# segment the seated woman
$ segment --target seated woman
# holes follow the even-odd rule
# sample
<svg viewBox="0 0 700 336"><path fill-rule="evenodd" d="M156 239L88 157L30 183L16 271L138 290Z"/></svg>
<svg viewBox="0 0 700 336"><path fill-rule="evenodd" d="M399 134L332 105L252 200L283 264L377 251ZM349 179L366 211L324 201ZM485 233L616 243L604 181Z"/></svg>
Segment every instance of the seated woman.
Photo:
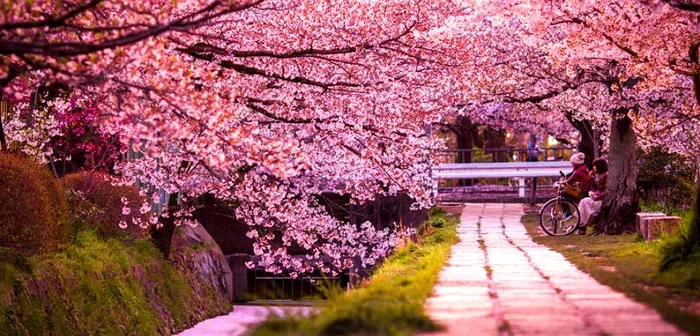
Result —
<svg viewBox="0 0 700 336"><path fill-rule="evenodd" d="M570 160L572 167L572 172L568 173L565 178L561 178L559 182L564 184L564 181L567 185L576 186L581 190L583 196L573 196L566 193L564 195L565 198L573 203L577 203L580 201L580 197L584 197L588 195L589 185L589 173L587 168L584 163L585 161L585 153L577 153L571 156ZM565 220L568 220L572 215L571 210L567 207L563 209Z"/></svg>
<svg viewBox="0 0 700 336"><path fill-rule="evenodd" d="M585 234L586 227L589 223L591 215L599 210L602 205L602 201L605 197L607 177L608 175L608 164L606 160L602 158L599 158L593 161L593 168L591 172L591 188L590 197L583 198L579 205L580 216L581 222L578 233L581 234Z"/></svg>
<svg viewBox="0 0 700 336"><path fill-rule="evenodd" d="M585 161L585 153L577 153L571 156L570 161L572 165L573 170L568 176L567 174L566 184L573 185L578 185L584 196L587 196L589 190L590 184L590 179L588 170L584 163ZM578 199L575 199L574 202L578 202Z"/></svg>

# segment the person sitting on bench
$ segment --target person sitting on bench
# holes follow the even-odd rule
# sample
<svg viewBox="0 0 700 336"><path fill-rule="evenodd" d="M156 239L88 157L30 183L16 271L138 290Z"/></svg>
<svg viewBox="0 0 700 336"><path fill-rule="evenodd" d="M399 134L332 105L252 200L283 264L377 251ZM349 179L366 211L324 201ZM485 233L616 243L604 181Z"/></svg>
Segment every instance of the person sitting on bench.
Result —
<svg viewBox="0 0 700 336"><path fill-rule="evenodd" d="M572 172L566 175L566 183L570 185L575 185L579 187L585 198L588 194L590 181L589 172L587 168L584 163L585 161L585 153L575 153L570 159L572 167ZM580 200L577 199L572 201L576 202Z"/></svg>
<svg viewBox="0 0 700 336"><path fill-rule="evenodd" d="M593 161L593 167L590 173L591 189L589 197L583 198L579 204L580 219L580 223L578 234L585 234L586 228L589 223L591 216L599 211L602 205L606 190L606 185L608 174L608 163L604 158L599 158Z"/></svg>

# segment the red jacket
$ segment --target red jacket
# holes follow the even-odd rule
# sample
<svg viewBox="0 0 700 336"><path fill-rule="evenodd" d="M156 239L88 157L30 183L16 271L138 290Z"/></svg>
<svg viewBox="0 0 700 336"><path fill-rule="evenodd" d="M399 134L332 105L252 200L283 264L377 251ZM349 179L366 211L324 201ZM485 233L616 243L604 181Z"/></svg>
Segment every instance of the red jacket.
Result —
<svg viewBox="0 0 700 336"><path fill-rule="evenodd" d="M581 165L576 167L573 172L571 176L567 179L566 183L572 185L578 182L580 188L583 193L587 193L590 188L590 176L589 178L588 170L585 165Z"/></svg>

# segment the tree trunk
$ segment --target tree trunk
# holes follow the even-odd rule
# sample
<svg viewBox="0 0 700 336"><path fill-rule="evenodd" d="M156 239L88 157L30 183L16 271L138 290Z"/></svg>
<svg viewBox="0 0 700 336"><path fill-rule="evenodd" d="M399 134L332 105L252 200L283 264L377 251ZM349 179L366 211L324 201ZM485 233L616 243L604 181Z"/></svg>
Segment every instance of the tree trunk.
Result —
<svg viewBox="0 0 700 336"><path fill-rule="evenodd" d="M151 226L150 232L151 238L155 245L161 252L166 259L168 259L171 248L172 238L176 227L174 213L178 209L176 195L169 195L168 218L161 216L158 221L163 225L159 228Z"/></svg>
<svg viewBox="0 0 700 336"><path fill-rule="evenodd" d="M695 203L693 209L692 220L690 226L690 231L688 232L688 236L689 240L695 242L695 248L698 248L700 245L700 166L697 169L696 186L696 196Z"/></svg>
<svg viewBox="0 0 700 336"><path fill-rule="evenodd" d="M505 131L501 130L495 130L489 127L484 131L485 135L485 146L486 152L492 154L492 162L507 162L508 158L508 151L506 150Z"/></svg>
<svg viewBox="0 0 700 336"><path fill-rule="evenodd" d="M152 226L150 234L155 246L159 249L163 256L167 259L169 255L171 248L172 238L175 230L174 219L172 216L169 218L161 218L160 221L163 226L159 228L153 227Z"/></svg>
<svg viewBox="0 0 700 336"><path fill-rule="evenodd" d="M577 147L578 151L584 153L585 157L584 164L590 169L592 169L592 162L595 158L595 146L593 138L591 134L587 132L581 132L581 139Z"/></svg>
<svg viewBox="0 0 700 336"><path fill-rule="evenodd" d="M580 133L581 137L577 150L585 154L585 164L590 170L592 167L592 163L595 158L599 157L600 153L600 136L598 132L593 129L592 124L589 120L578 120L574 119L571 113L567 113L566 116L572 126Z"/></svg>
<svg viewBox="0 0 700 336"><path fill-rule="evenodd" d="M454 128L456 137L457 147L458 150L466 150L457 152L457 163L472 163L472 151L474 144L474 140L477 133L477 125L471 122L470 118L459 116L456 119ZM462 179L457 181L458 186L470 186L473 184L473 180L466 180Z"/></svg>
<svg viewBox="0 0 700 336"><path fill-rule="evenodd" d="M609 162L609 173L607 185L607 192L600 213L596 221L596 233L613 234L630 233L635 231L635 221L638 208L638 201L636 191L636 135L632 127L632 120L625 114L622 118L614 117L611 126Z"/></svg>
<svg viewBox="0 0 700 336"><path fill-rule="evenodd" d="M696 185L696 198L693 210L691 229L689 233L689 239L695 242L695 250L700 244L700 165L697 168ZM691 46L689 50L689 57L693 64L693 76L692 74L696 103L700 104L700 41L696 41Z"/></svg>
<svg viewBox="0 0 700 336"><path fill-rule="evenodd" d="M3 124L2 115L4 111L0 110L0 151L4 152L8 152L8 147L6 141ZM4 101L3 103L3 108L4 106Z"/></svg>

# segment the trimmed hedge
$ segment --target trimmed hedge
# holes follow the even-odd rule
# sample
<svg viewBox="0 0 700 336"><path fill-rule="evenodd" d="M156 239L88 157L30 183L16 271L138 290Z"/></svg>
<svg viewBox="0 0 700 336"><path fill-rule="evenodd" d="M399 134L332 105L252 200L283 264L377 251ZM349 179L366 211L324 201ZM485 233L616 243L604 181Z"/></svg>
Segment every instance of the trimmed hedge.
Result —
<svg viewBox="0 0 700 336"><path fill-rule="evenodd" d="M0 153L0 209L0 246L8 249L12 252L26 255L55 250L68 239L68 230L67 219L68 209L63 190L48 170L27 158L8 154Z"/></svg>
<svg viewBox="0 0 700 336"><path fill-rule="evenodd" d="M139 209L143 203L144 199L139 193L138 188L127 186L112 186L108 175L98 172L93 173L81 172L66 175L62 180L65 188L80 193L84 201L72 195L70 198L71 204L79 218L75 220L95 229L106 237L116 237L124 234L125 232L134 237L144 237L148 236L148 231L132 223L132 219L137 218L147 223L149 215L140 214ZM126 216L122 212L122 197L126 197L132 212ZM127 229L123 230L118 227L121 219L128 223Z"/></svg>

